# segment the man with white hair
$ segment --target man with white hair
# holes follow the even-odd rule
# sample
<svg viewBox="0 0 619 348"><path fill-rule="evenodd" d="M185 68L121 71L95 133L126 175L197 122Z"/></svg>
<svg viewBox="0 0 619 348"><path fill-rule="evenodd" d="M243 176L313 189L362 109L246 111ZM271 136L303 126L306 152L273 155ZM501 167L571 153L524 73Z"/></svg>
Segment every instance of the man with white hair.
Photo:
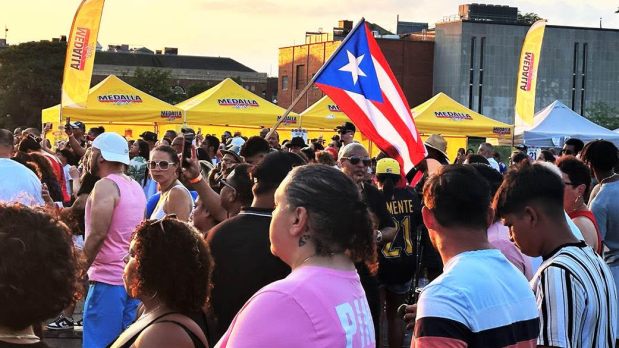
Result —
<svg viewBox="0 0 619 348"><path fill-rule="evenodd" d="M478 153L486 158L492 168L500 172L500 167L498 163L494 158L494 153L495 153L494 149L492 145L488 143L483 143L481 144L480 144L478 149Z"/></svg>
<svg viewBox="0 0 619 348"><path fill-rule="evenodd" d="M342 172L352 179L358 186L363 200L367 204L369 211L375 215L377 223L377 244L381 245L386 242L393 240L397 231L387 207L385 198L379 190L374 186L364 181L371 164L371 160L367 151L363 145L353 142L343 147L339 153L339 164ZM371 275L367 267L363 262L356 265L370 308L375 328L376 342L379 342L380 305L379 292L379 285L377 277Z"/></svg>
<svg viewBox="0 0 619 348"><path fill-rule="evenodd" d="M100 177L88 199L85 209L85 242L83 250L87 260L86 267L88 273L90 284L84 306L84 319L83 347L107 347L126 328L135 320L137 307L139 302L127 293L123 279L124 263L123 259L128 253L132 233L142 220L146 206L146 200L141 186L124 172L124 166L129 164L129 153L127 141L117 133L107 132L98 136L93 142L89 168L92 174ZM135 284L125 284L129 289Z"/></svg>

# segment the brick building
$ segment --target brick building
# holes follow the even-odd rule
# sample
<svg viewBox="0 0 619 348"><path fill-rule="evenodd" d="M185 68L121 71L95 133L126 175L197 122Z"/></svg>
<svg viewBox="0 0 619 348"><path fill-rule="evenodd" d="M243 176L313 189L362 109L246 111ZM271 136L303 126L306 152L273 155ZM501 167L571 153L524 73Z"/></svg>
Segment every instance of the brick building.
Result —
<svg viewBox="0 0 619 348"><path fill-rule="evenodd" d="M237 79L244 88L268 100L274 100L277 96L277 86L270 82L266 73L259 73L233 59L224 57L210 57L177 55L175 49L166 49L167 53L153 52L145 48L129 50L126 44L118 46L112 46L106 51L100 51L96 53L92 81L93 85L99 82L112 73L120 77L127 76L133 76L137 68L146 69L157 69L169 71L172 79L180 93L184 93L190 86L198 83L208 88L217 84L228 77Z"/></svg>
<svg viewBox="0 0 619 348"><path fill-rule="evenodd" d="M434 44L432 35L413 35L405 34L395 35L376 25L370 25L372 30L382 51L402 88L410 106L414 107L432 97L433 78ZM333 33L306 33L306 44L279 48L278 106L287 108L339 45L341 41L352 28L352 21L340 21L339 26L333 29ZM292 111L301 112L324 96L320 89L313 86Z"/></svg>

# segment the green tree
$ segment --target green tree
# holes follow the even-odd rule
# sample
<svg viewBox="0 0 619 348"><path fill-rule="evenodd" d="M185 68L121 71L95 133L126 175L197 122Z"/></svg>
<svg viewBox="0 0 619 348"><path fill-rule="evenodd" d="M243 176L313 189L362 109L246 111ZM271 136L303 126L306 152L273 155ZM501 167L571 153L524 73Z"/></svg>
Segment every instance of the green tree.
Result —
<svg viewBox="0 0 619 348"><path fill-rule="evenodd" d="M235 77L230 77L233 81L242 86L243 86L243 82L240 76L233 76Z"/></svg>
<svg viewBox="0 0 619 348"><path fill-rule="evenodd" d="M0 127L9 129L19 126L41 126L41 110L56 104L60 102L61 81L66 51L66 42L59 42L42 41L23 43L0 50Z"/></svg>
<svg viewBox="0 0 619 348"><path fill-rule="evenodd" d="M158 69L144 69L137 67L132 78L127 78L129 83L134 87L148 94L167 102L171 102L174 98L172 87L171 74L169 71Z"/></svg>
<svg viewBox="0 0 619 348"><path fill-rule="evenodd" d="M585 114L584 116L593 122L608 129L613 130L619 128L619 109L601 101L593 102L590 107L585 110Z"/></svg>
<svg viewBox="0 0 619 348"><path fill-rule="evenodd" d="M529 13L521 14L519 11L517 18L519 22L531 25L537 21L544 19L535 13Z"/></svg>
<svg viewBox="0 0 619 348"><path fill-rule="evenodd" d="M198 82L191 85L187 88L187 96L186 94L187 99L199 94L205 91L211 87L210 83L204 82L200 81L202 82Z"/></svg>

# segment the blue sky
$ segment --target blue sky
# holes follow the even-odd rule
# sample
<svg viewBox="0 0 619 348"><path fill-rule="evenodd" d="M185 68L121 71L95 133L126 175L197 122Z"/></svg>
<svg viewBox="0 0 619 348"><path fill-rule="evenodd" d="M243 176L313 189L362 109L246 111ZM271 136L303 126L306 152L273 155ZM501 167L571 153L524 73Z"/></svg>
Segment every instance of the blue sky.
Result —
<svg viewBox="0 0 619 348"><path fill-rule="evenodd" d="M351 0L347 1L317 0L107 0L98 40L102 45L127 43L131 46L144 46L154 50L166 47L179 47L179 54L232 57L258 71L276 75L278 48L304 42L304 31L329 30L341 19L357 20L362 17L394 32L398 13L401 20L427 22L432 26L444 17L457 14L458 5L467 2L450 0ZM79 0L0 0L0 25L9 27L8 40L10 44L47 39L67 34ZM476 0L471 2L517 6L521 12L534 12L547 19L550 24L595 27L599 27L599 18L603 16L603 27L619 29L619 14L614 13L619 5L618 0L548 0L490 1Z"/></svg>

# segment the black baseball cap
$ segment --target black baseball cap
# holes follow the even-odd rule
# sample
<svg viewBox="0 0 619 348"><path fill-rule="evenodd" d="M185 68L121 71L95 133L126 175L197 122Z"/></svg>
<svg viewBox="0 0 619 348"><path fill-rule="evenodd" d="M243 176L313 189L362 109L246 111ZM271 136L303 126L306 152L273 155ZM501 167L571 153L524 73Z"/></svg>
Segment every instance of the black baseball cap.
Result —
<svg viewBox="0 0 619 348"><path fill-rule="evenodd" d="M153 132L149 131L146 131L139 135L145 141L157 141L157 134Z"/></svg>
<svg viewBox="0 0 619 348"><path fill-rule="evenodd" d="M80 121L75 121L77 122L71 122L70 125L73 128L82 129L80 130L85 131L86 127L84 123Z"/></svg>
<svg viewBox="0 0 619 348"><path fill-rule="evenodd" d="M349 131L356 132L356 128L354 124L350 122L346 122L341 125L336 127L337 132L340 134L341 134L345 133Z"/></svg>
<svg viewBox="0 0 619 348"><path fill-rule="evenodd" d="M518 145L513 146L517 149L521 151L527 151L528 147L524 144L516 144Z"/></svg>
<svg viewBox="0 0 619 348"><path fill-rule="evenodd" d="M291 141L285 144L285 147L296 147L303 148L307 146L305 143L304 139L301 137L293 137Z"/></svg>

